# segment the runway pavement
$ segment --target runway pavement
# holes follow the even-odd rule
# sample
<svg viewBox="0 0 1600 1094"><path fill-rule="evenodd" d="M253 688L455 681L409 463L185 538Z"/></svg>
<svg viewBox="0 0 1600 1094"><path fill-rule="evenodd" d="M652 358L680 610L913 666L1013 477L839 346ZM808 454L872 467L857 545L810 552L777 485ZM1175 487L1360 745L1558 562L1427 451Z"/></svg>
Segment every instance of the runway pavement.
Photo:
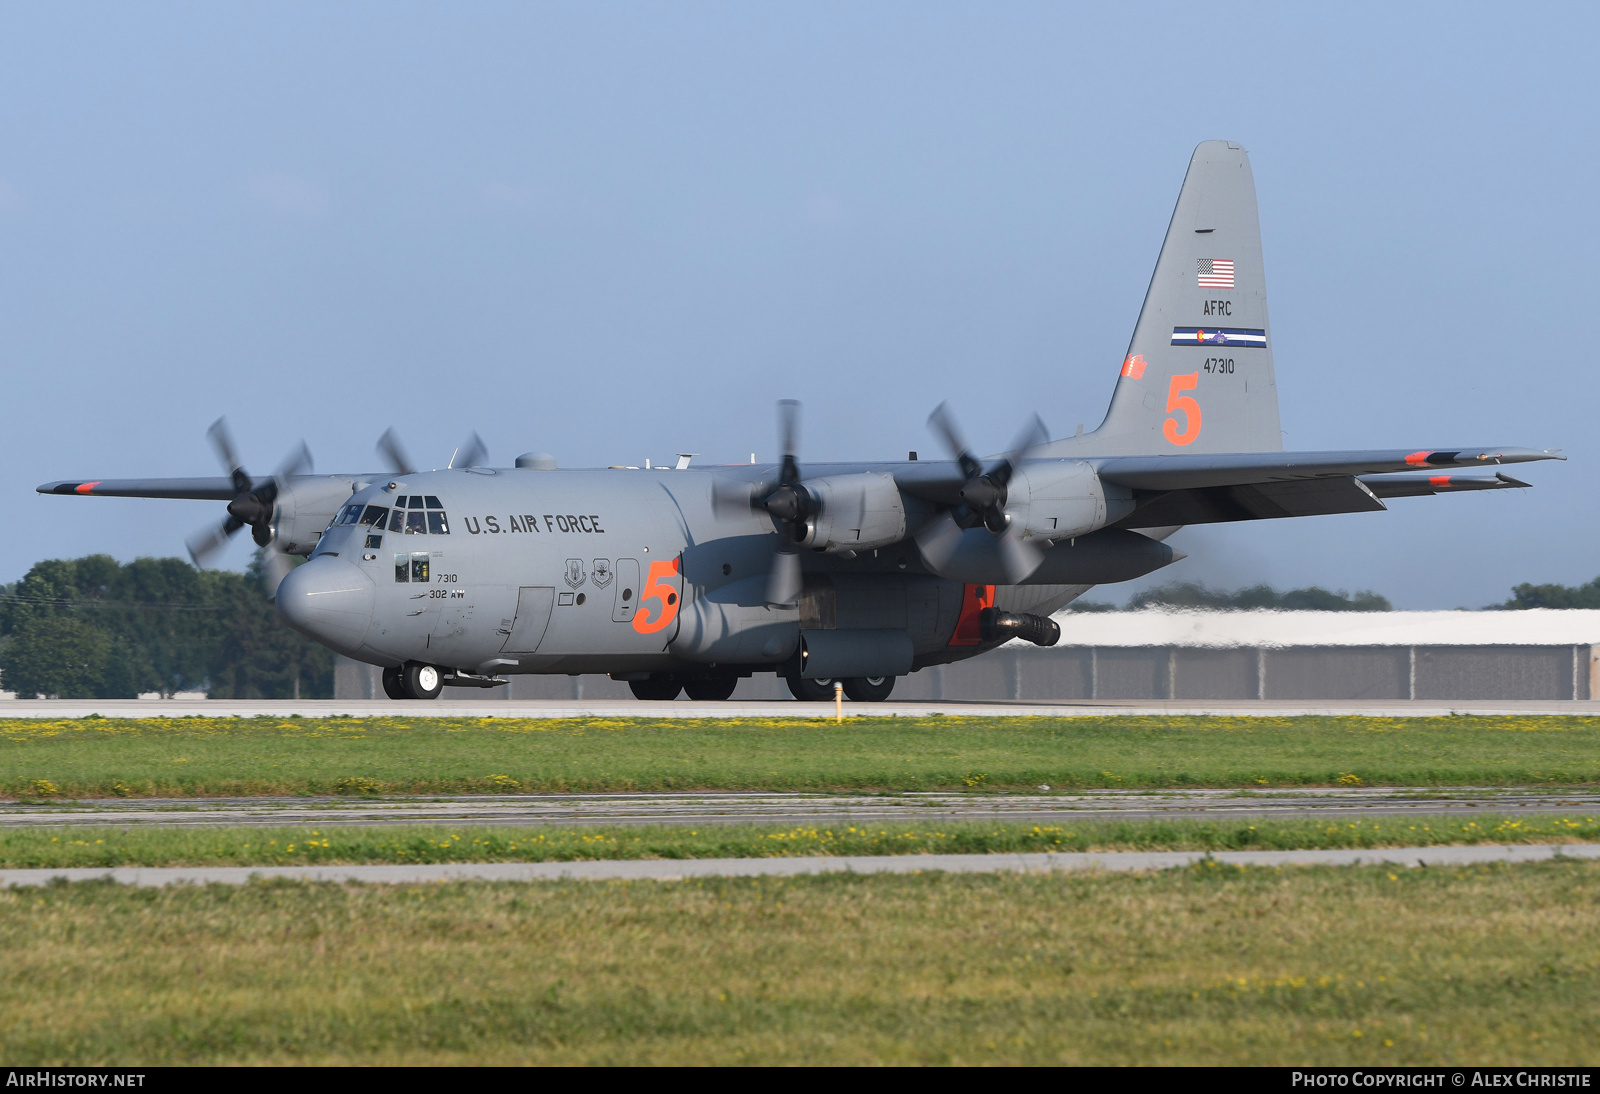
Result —
<svg viewBox="0 0 1600 1094"><path fill-rule="evenodd" d="M455 699L448 690L445 698L431 702L376 700L0 700L0 718L76 719L94 715L111 718L186 717L391 717L548 719L569 718L832 718L833 703L801 703L790 700L704 702L685 700L650 702L631 700L533 700L475 701ZM1600 701L1529 700L1525 701L1432 700L1398 701L1131 701L993 702L951 701L862 703L846 702L842 707L847 718L926 717L933 715L976 717L1106 717L1115 715L1282 717L1304 716L1439 717L1454 715L1600 715Z"/></svg>
<svg viewBox="0 0 1600 1094"><path fill-rule="evenodd" d="M1398 867L1457 867L1489 863L1525 863L1561 859L1600 860L1600 844L1478 846L1337 850L1222 852L1141 852L925 855L597 861L558 863L491 863L272 867L78 868L0 870L0 888L45 885L56 879L71 881L111 880L136 887L161 887L178 884L244 884L256 879L286 879L343 883L429 883L470 880L496 881L639 880L671 881L705 877L793 876L832 873L864 874L1125 871L1149 871L1185 867L1209 859L1221 865L1263 867L1386 864Z"/></svg>
<svg viewBox="0 0 1600 1094"><path fill-rule="evenodd" d="M457 824L529 826L604 824L608 825L827 824L939 820L1047 822L1172 819L1196 820L1455 816L1489 813L1514 816L1539 814L1600 815L1600 793L1592 789L1456 788L1404 788L1047 792L1020 795L928 793L847 795L762 793L504 795L417 799L298 798L97 800L36 805L0 803L0 828L75 826L213 827L217 826Z"/></svg>

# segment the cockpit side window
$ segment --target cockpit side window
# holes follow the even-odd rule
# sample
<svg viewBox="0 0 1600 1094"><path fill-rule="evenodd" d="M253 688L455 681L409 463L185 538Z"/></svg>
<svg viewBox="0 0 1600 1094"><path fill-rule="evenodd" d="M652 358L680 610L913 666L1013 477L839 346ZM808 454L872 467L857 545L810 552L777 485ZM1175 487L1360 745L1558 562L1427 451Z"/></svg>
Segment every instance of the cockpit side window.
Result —
<svg viewBox="0 0 1600 1094"><path fill-rule="evenodd" d="M367 505L360 521L361 525L376 526L381 530L385 525L389 510L385 506Z"/></svg>
<svg viewBox="0 0 1600 1094"><path fill-rule="evenodd" d="M431 509L426 513L430 534L448 534L446 515L442 510Z"/></svg>
<svg viewBox="0 0 1600 1094"><path fill-rule="evenodd" d="M335 525L346 525L354 523L360 518L363 507L361 504L350 504L341 508L334 522Z"/></svg>

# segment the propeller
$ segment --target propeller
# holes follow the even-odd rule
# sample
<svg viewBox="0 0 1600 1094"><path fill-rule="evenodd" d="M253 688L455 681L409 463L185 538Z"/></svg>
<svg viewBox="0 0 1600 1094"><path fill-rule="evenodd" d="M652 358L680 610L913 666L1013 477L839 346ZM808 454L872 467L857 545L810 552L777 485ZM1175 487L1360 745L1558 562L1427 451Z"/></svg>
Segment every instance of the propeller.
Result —
<svg viewBox="0 0 1600 1094"><path fill-rule="evenodd" d="M986 470L967 445L946 403L939 404L928 418L930 427L941 437L966 478L959 492L961 503L916 536L921 552L937 572L962 548L964 531L981 526L997 538L1001 567L1010 584L1022 581L1036 570L1044 558L1041 550L1015 530L1006 509L1009 498L1009 488L1018 467L1030 451L1048 440L1048 431L1036 413L1019 434L1008 452Z"/></svg>
<svg viewBox="0 0 1600 1094"><path fill-rule="evenodd" d="M767 585L768 604L787 607L795 604L803 587L798 549L807 521L815 513L816 501L801 483L797 454L799 403L794 400L780 400L778 404L778 420L781 460L778 485L761 499L752 499L752 504L768 512L778 524L779 542L773 557Z"/></svg>
<svg viewBox="0 0 1600 1094"><path fill-rule="evenodd" d="M218 526L203 530L188 538L187 547L196 565L204 569L239 529L250 526L253 542L266 549L267 560L282 553L272 549L274 534L272 521L279 499L286 495L290 479L309 470L312 465L311 455L304 442L280 464L271 477L257 484L242 467L225 420L220 417L207 431L208 439L232 481L236 494L227 506L228 517ZM282 559L285 573L288 563Z"/></svg>
<svg viewBox="0 0 1600 1094"><path fill-rule="evenodd" d="M416 473L418 469L410 457L393 428L387 428L378 441L375 448L393 474L400 476ZM487 458L487 448L479 435L475 432L470 434L465 443L454 451L446 468L453 469L481 466Z"/></svg>
<svg viewBox="0 0 1600 1094"><path fill-rule="evenodd" d="M465 468L479 466L487 459L487 447L476 432L470 435L465 444L456 450L447 466L449 468Z"/></svg>
<svg viewBox="0 0 1600 1094"><path fill-rule="evenodd" d="M986 472L966 444L945 402L937 406L928 419L930 425L941 437L967 479L960 491L962 502L950 515L961 528L972 528L981 524L995 535L1003 534L1011 521L1005 511L1011 480L1020 461L1033 449L1048 440L1048 432L1036 413L1019 434L1008 453Z"/></svg>
<svg viewBox="0 0 1600 1094"><path fill-rule="evenodd" d="M797 455L799 403L793 400L780 400L778 406L779 445L782 456L777 482L720 482L714 485L712 496L713 509L718 513L763 511L771 517L778 530L778 539L768 576L766 599L769 605L787 607L794 606L802 589L799 547L807 532L807 523L817 512L817 500L802 484Z"/></svg>
<svg viewBox="0 0 1600 1094"><path fill-rule="evenodd" d="M397 475L414 474L416 469L392 428L387 428L377 442L376 451L382 456L392 472Z"/></svg>

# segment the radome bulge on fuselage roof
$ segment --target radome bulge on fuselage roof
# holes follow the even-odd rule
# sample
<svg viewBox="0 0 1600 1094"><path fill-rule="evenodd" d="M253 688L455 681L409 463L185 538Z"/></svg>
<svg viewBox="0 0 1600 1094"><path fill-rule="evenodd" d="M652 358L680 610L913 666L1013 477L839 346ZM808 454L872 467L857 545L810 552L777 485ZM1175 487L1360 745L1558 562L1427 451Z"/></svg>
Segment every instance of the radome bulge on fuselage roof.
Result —
<svg viewBox="0 0 1600 1094"><path fill-rule="evenodd" d="M953 456L941 461L800 465L797 403L780 403L778 465L557 470L548 458L523 457L515 468L489 469L476 437L443 471L416 472L390 432L379 441L391 474L312 476L304 447L269 479L246 475L220 421L210 432L228 478L176 480L76 480L42 485L41 493L227 500L228 519L189 542L201 564L242 527L264 548L280 615L295 628L347 656L384 666L384 690L394 698L433 698L445 685L488 686L517 673L612 673L642 698L728 698L742 675L778 672L799 699L827 698L836 679L854 700L885 699L898 675L979 654L1013 638L1052 645L1060 631L1048 616L1093 585L1134 579L1183 557L1162 541L1183 524L1380 511L1386 498L1525 487L1498 466L1561 457L1550 451L1474 446L1284 453L1253 181L1243 148L1214 140L1196 148L1104 421L1095 431L1051 442L1037 419L1005 455L975 457L942 405L929 420ZM309 562L291 571L284 555L310 553Z"/></svg>

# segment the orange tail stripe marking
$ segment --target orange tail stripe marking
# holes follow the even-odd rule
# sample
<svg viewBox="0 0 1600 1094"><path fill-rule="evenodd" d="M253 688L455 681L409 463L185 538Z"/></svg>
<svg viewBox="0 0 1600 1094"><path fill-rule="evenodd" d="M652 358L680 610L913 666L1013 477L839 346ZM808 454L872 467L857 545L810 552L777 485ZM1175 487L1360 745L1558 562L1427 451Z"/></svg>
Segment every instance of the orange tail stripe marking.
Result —
<svg viewBox="0 0 1600 1094"><path fill-rule="evenodd" d="M1405 462L1409 465L1416 466L1421 465L1426 463L1429 453L1426 451L1420 451L1411 454L1405 457Z"/></svg>
<svg viewBox="0 0 1600 1094"><path fill-rule="evenodd" d="M79 484L75 489L75 493L87 495L91 494L94 487L100 484L100 481Z"/></svg>
<svg viewBox="0 0 1600 1094"><path fill-rule="evenodd" d="M1448 487L1451 480L1449 476L1434 476L1429 478L1430 485L1437 488L1442 487Z"/></svg>

